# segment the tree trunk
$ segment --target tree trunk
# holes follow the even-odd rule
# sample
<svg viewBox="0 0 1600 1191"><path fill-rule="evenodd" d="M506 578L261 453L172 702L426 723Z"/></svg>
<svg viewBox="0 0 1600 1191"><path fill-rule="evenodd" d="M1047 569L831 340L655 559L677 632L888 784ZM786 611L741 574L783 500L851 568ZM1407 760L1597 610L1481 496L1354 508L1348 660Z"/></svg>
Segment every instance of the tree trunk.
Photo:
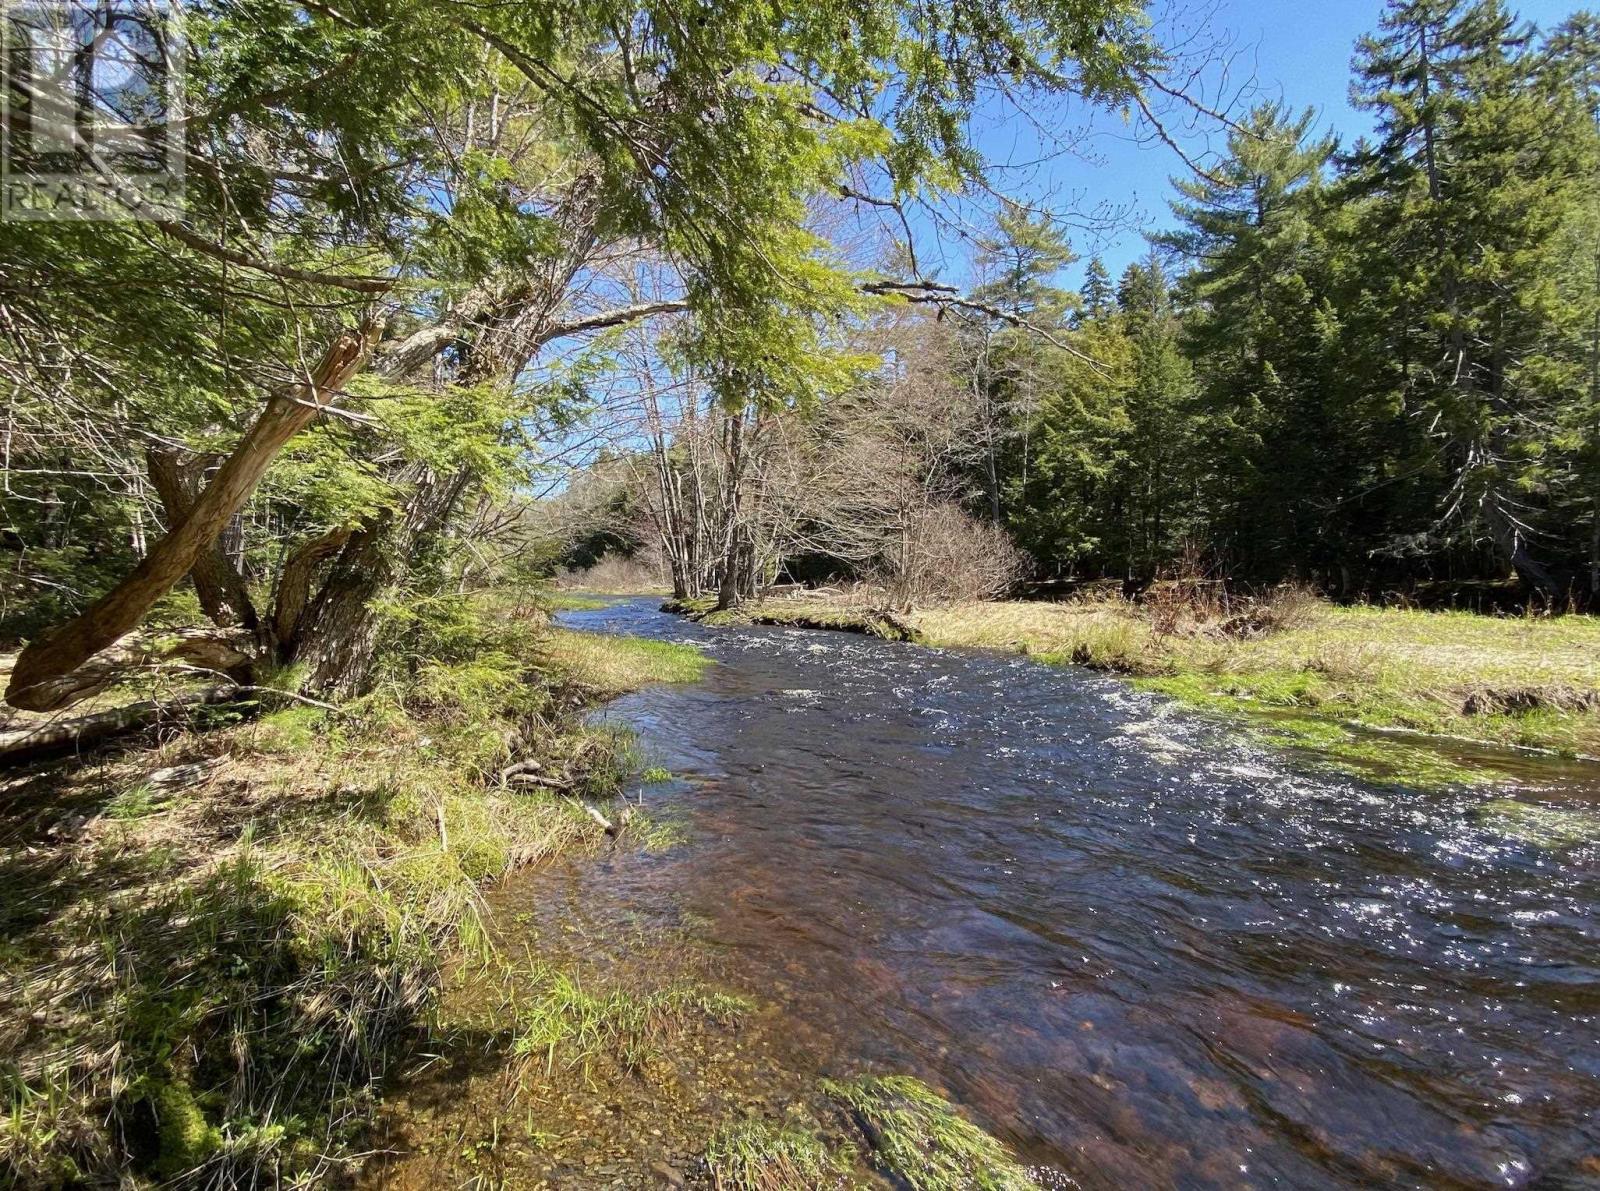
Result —
<svg viewBox="0 0 1600 1191"><path fill-rule="evenodd" d="M241 575L221 547L220 541L201 551L189 573L203 611L216 624L222 627L241 625L254 634L258 631L258 617ZM185 469L174 452L151 448L146 453L147 472L165 510L168 526L176 526L188 516L197 497L203 461L196 459Z"/></svg>
<svg viewBox="0 0 1600 1191"><path fill-rule="evenodd" d="M299 635L303 616L309 600L312 574L318 563L336 553L350 538L351 530L341 528L330 531L298 547L285 562L277 587L273 613L273 647L279 661L283 660Z"/></svg>
<svg viewBox="0 0 1600 1191"><path fill-rule="evenodd" d="M340 334L302 384L272 397L258 419L178 524L162 539L129 576L76 617L51 630L27 646L17 659L5 697L13 707L37 711L55 710L78 699L71 672L136 627L155 602L188 573L246 499L284 444L321 412L365 362L378 332L375 323L360 330Z"/></svg>
<svg viewBox="0 0 1600 1191"><path fill-rule="evenodd" d="M369 683L381 626L374 602L408 570L421 552L442 530L472 477L465 469L443 477L420 465L412 465L415 478L405 509L383 515L376 523L349 536L320 592L301 618L297 636L284 647L285 660L309 664L307 687L325 695L346 696L363 692Z"/></svg>
<svg viewBox="0 0 1600 1191"><path fill-rule="evenodd" d="M717 610L726 610L735 606L742 597L740 579L745 544L741 493L744 461L743 439L744 415L740 412L729 416L727 434L727 488L724 498L726 520L718 586Z"/></svg>
<svg viewBox="0 0 1600 1191"><path fill-rule="evenodd" d="M1484 504L1485 516L1492 538L1499 553L1512 567L1519 578L1528 589L1544 597L1549 607L1554 608L1565 593L1555 576L1528 551L1524 533L1513 517L1504 508L1499 500L1492 495Z"/></svg>
<svg viewBox="0 0 1600 1191"><path fill-rule="evenodd" d="M180 724L192 708L232 702L240 698L238 688L231 685L219 685L164 700L146 700L109 710L64 720L54 719L39 724L0 731L0 762L9 763L48 754L81 749L111 738L168 723Z"/></svg>

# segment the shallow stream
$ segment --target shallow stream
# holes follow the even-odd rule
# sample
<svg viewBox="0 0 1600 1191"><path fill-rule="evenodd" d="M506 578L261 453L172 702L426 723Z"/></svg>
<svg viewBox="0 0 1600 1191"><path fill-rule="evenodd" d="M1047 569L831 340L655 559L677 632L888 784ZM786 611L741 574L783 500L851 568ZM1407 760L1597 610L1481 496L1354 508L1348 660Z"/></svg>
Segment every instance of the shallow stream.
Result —
<svg viewBox="0 0 1600 1191"><path fill-rule="evenodd" d="M676 775L642 791L649 812L681 822L684 842L656 854L573 860L514 879L494 896L500 913L577 916L585 933L678 931L712 951L726 980L781 1014L780 1067L807 1075L907 1071L938 1087L1060 1185L1244 1187L1600 1185L1600 954L1595 942L1600 852L1593 843L1553 847L1510 834L1477 810L1505 791L1427 794L1325 774L1106 677L986 652L933 650L842 634L767 628L706 630L634 600L562 617L569 627L700 643L717 662L703 682L631 694L601 713L638 733L647 760ZM1567 772L1557 785L1567 805L1584 804ZM1540 801L1536 766L1519 796Z"/></svg>

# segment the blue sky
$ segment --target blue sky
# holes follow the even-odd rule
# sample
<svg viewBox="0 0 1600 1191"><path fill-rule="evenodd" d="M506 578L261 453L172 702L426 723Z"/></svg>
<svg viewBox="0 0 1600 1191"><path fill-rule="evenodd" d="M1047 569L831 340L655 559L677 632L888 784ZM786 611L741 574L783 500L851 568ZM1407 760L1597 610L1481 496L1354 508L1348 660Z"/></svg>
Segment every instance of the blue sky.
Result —
<svg viewBox="0 0 1600 1191"><path fill-rule="evenodd" d="M1208 102L1233 100L1248 108L1251 99L1279 98L1296 111L1309 105L1319 109L1321 129L1336 131L1347 144L1370 129L1368 116L1348 106L1350 63L1356 38L1376 28L1383 0L1210 0L1205 4L1171 0L1160 24L1165 44L1188 44L1203 58L1227 60L1226 72L1212 67L1201 80ZM1013 170L999 188L1039 196L1055 210L1113 209L1120 216L1109 229L1082 228L1073 234L1074 246L1082 256L1099 250L1114 275L1146 251L1140 229L1165 223L1171 176L1184 170L1183 162L1166 146L1141 140L1118 120L1101 117L1091 123L1086 147L1091 161L1068 156ZM974 127L979 145L992 159L1018 164L1038 161L1045 137L1014 111L997 111ZM1593 0L1511 0L1511 7L1524 18L1548 29L1579 8L1596 6ZM1181 123L1172 130L1189 155L1196 156L1221 145L1221 135ZM961 267L949 258L948 271L959 272ZM1070 118L1055 125L1065 135Z"/></svg>

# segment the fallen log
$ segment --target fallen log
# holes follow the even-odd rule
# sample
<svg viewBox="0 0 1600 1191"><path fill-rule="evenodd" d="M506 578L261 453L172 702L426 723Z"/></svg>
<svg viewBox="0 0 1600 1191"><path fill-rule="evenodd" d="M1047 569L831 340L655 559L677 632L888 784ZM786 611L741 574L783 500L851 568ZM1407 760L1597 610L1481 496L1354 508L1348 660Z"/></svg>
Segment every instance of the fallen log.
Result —
<svg viewBox="0 0 1600 1191"><path fill-rule="evenodd" d="M0 732L0 763L6 764L58 752L75 750L101 743L116 736L133 733L184 719L187 712L199 707L224 704L238 700L238 688L232 685L221 685L160 700L144 700L104 711L66 719L48 720Z"/></svg>

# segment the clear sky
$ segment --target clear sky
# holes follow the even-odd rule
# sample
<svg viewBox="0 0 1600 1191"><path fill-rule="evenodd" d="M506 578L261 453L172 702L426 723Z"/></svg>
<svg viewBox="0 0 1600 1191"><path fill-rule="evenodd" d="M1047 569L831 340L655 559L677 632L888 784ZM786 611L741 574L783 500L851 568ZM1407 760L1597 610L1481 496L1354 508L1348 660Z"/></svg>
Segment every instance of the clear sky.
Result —
<svg viewBox="0 0 1600 1191"><path fill-rule="evenodd" d="M1228 62L1225 71L1212 64L1199 82L1207 99L1249 107L1252 99L1280 99L1295 110L1314 105L1321 114L1321 127L1336 132L1347 144L1370 129L1368 116L1349 107L1350 62L1357 37L1376 28L1383 0L1169 0L1164 16L1158 13L1164 44L1188 46L1200 60ZM1101 118L1088 128L1088 162L1071 155L1015 170L999 187L1043 196L1053 209L1112 210L1120 215L1109 228L1081 227L1072 240L1082 256L1099 250L1114 275L1146 250L1139 228L1159 226L1167 220L1168 179L1185 168L1179 157L1163 144L1138 139L1121 121ZM993 159L1021 164L1039 160L1050 131L1028 128L1028 120L1011 110L1002 117L998 111L974 128L981 148ZM1511 0L1512 10L1543 28L1552 27L1576 9L1597 7L1598 0ZM1221 136L1180 122L1172 129L1187 153L1195 157L1221 145Z"/></svg>

